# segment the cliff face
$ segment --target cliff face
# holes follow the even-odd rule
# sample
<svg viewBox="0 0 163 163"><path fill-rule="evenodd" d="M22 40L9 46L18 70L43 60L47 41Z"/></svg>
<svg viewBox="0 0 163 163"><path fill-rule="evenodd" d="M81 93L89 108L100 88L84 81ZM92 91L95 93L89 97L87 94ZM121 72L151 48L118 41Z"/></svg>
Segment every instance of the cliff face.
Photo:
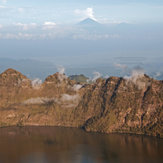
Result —
<svg viewBox="0 0 163 163"><path fill-rule="evenodd" d="M102 79L98 79L95 83L82 85L68 78L63 74L57 73L46 78L43 84L35 85L22 74L12 69L8 69L4 73L0 74L0 126L11 126L15 125L20 126L28 125L47 126L59 126L82 127L87 131L91 131L107 133L111 133L115 132L122 133L128 133L143 134L161 137L163 137L163 82L155 80L145 75L139 75L126 78L111 77L106 80Z"/></svg>
<svg viewBox="0 0 163 163"><path fill-rule="evenodd" d="M19 72L15 70L11 69L9 69L7 70L1 74L0 75L0 108L7 107L11 105L13 103L17 103L22 101L25 97L26 96L28 96L28 94L30 91L32 87L31 82L30 80ZM24 92L28 92L27 93L25 96Z"/></svg>
<svg viewBox="0 0 163 163"><path fill-rule="evenodd" d="M119 78L110 78L104 83L103 88L103 92L102 96L104 101L102 102L103 108L103 112L96 116L91 118L86 122L84 126L87 131L96 131L109 133L112 132L133 133L153 135L162 137L163 129L162 122L163 124L163 92L162 94L163 88L163 83L143 76L141 80L147 85L140 89L139 87L131 82L127 84L125 79Z"/></svg>

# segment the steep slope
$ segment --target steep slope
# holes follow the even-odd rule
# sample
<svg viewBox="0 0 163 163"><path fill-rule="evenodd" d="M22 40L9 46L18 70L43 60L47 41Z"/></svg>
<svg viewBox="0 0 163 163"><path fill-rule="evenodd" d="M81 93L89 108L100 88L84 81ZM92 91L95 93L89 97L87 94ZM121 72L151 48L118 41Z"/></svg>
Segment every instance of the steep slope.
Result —
<svg viewBox="0 0 163 163"><path fill-rule="evenodd" d="M130 133L144 134L158 136L158 137L163 136L163 125L162 127L163 121L163 93L162 95L163 87L163 83L149 78L144 76L141 80L145 84L143 88L140 89L139 86L132 83L126 83L126 80L121 78L113 79L108 79L105 84L105 92L103 96L104 102L103 100L104 111L100 114L90 119L86 122L84 126L87 131L93 131L109 133L115 132Z"/></svg>
<svg viewBox="0 0 163 163"><path fill-rule="evenodd" d="M116 132L121 133L126 133L143 134L161 137L163 137L163 81L157 81L143 74L126 78L112 77L105 79L98 79L95 83L81 85L74 81L67 78L64 74L56 73L46 78L44 82L36 89L32 84L32 82L20 73L10 68L0 75L0 126L11 126L15 125L22 126L28 125L47 126L60 126L79 127L83 127L86 131L90 131L108 133Z"/></svg>

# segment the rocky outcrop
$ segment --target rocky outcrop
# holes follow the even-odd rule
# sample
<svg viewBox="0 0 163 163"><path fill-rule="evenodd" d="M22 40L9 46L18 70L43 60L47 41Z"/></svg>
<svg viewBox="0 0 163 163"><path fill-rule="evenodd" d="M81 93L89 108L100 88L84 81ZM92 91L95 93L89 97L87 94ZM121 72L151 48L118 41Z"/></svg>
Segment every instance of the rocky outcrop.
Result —
<svg viewBox="0 0 163 163"><path fill-rule="evenodd" d="M22 101L28 94L32 88L31 81L26 77L19 72L15 70L11 69L9 69L7 70L1 74L0 75L0 108L7 107L14 103L17 103ZM25 93L26 91L26 95Z"/></svg>
<svg viewBox="0 0 163 163"><path fill-rule="evenodd" d="M82 127L87 131L107 133L125 133L142 134L156 136L163 138L163 81L157 81L143 74L125 78L113 77L106 79L99 79L95 82L90 84L81 84L69 79L63 74L57 73L46 78L44 82L38 86L36 90L32 83L32 81L20 73L12 69L8 69L0 75L0 127L9 126L57 126L78 127Z"/></svg>

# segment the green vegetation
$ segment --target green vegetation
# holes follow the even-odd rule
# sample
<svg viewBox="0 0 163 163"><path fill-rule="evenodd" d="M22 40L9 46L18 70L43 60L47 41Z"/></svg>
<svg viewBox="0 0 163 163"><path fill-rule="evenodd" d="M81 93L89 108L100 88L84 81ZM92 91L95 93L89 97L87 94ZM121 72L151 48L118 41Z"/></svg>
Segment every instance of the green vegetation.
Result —
<svg viewBox="0 0 163 163"><path fill-rule="evenodd" d="M87 83L87 82L89 78L85 76L82 74L80 75L75 75L69 76L70 81L71 80L75 80L76 82L83 83Z"/></svg>

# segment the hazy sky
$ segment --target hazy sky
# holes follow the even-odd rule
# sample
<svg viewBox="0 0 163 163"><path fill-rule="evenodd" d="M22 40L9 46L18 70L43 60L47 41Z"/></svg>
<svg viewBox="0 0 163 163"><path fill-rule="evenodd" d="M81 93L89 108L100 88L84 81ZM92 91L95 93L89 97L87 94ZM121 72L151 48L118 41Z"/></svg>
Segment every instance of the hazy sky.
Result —
<svg viewBox="0 0 163 163"><path fill-rule="evenodd" d="M162 47L163 37L163 0L0 0L0 58L4 57L13 58L31 58L54 61L57 64L77 64L96 63L100 64L109 61L109 58L119 56L136 56L141 57L143 56L148 57L155 56L159 57L162 56L163 46ZM90 18L104 25L99 28L84 28L75 25L85 18Z"/></svg>
<svg viewBox="0 0 163 163"><path fill-rule="evenodd" d="M47 22L52 22L58 24L75 23L84 18L89 17L95 18L99 21L105 23L127 22L132 23L144 23L163 22L163 0L81 0L24 0L0 0L0 26L6 25L10 25L18 23L32 23L43 24Z"/></svg>

